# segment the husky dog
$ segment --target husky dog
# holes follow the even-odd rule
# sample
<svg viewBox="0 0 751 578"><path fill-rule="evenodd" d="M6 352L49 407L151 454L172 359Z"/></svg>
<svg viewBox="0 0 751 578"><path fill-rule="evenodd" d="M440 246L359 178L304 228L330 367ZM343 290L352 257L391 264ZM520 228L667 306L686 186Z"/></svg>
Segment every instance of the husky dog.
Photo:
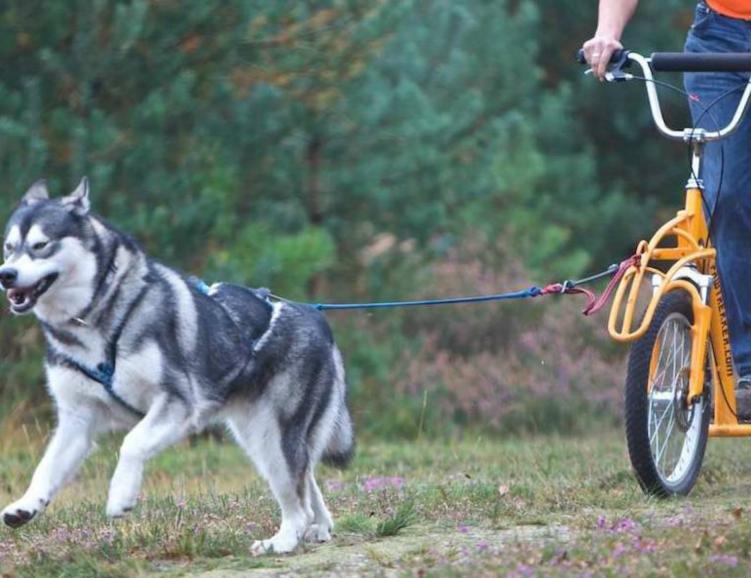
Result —
<svg viewBox="0 0 751 578"><path fill-rule="evenodd" d="M48 345L45 364L48 386L57 408L57 428L24 496L1 511L5 524L17 528L37 516L78 469L98 432L127 429L111 483L106 508L107 516L119 517L135 507L146 461L165 448L204 428L211 420L223 420L268 483L281 509L281 528L272 538L253 543L252 554L292 552L302 540L329 541L333 523L313 474L321 458L342 467L352 455L354 442L341 357L324 316L309 306L269 300L266 293L224 283L207 288L148 258L133 240L90 212L88 180L84 178L71 195L51 200L43 180L32 185L9 220L4 239L4 263L0 269L0 281L15 315L33 311L40 323Z"/></svg>

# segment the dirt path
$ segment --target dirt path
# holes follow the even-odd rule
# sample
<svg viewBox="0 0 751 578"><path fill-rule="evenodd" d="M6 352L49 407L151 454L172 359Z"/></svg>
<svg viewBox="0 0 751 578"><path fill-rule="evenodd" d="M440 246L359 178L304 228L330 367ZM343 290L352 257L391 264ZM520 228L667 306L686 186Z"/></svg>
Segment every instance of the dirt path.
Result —
<svg viewBox="0 0 751 578"><path fill-rule="evenodd" d="M264 568L247 569L235 568L217 569L196 574L189 574L190 578L258 578L306 575L311 576L349 576L365 573L378 573L385 576L395 575L405 569L398 564L400 559L423 555L461 559L484 549L519 542L544 542L551 539L565 539L570 532L566 526L521 526L505 530L476 527L456 529L431 525L410 527L399 536L374 540L353 540L351 536L336 538L332 543L311 548L307 551L296 555L272 558Z"/></svg>

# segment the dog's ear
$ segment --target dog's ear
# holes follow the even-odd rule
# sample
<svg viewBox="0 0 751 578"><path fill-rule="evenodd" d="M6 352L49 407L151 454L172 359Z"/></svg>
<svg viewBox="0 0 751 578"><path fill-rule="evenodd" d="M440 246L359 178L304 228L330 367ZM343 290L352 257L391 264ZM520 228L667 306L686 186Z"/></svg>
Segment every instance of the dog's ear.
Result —
<svg viewBox="0 0 751 578"><path fill-rule="evenodd" d="M50 198L45 180L41 179L33 183L24 195L21 202L24 205L32 205Z"/></svg>
<svg viewBox="0 0 751 578"><path fill-rule="evenodd" d="M76 189L69 195L60 199L61 203L77 214L84 215L88 213L90 208L89 191L89 185L88 178L84 176L81 180Z"/></svg>

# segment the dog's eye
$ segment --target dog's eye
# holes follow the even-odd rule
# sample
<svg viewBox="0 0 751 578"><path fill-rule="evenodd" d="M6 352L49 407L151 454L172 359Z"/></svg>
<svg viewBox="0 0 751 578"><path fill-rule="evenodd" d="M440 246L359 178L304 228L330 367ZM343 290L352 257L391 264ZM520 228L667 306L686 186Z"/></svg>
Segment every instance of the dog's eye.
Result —
<svg viewBox="0 0 751 578"><path fill-rule="evenodd" d="M13 245L10 243L5 243L4 246L4 251L8 254L12 253L13 251Z"/></svg>
<svg viewBox="0 0 751 578"><path fill-rule="evenodd" d="M37 251L39 251L43 249L48 245L49 241L41 241L34 243L32 246L32 250Z"/></svg>

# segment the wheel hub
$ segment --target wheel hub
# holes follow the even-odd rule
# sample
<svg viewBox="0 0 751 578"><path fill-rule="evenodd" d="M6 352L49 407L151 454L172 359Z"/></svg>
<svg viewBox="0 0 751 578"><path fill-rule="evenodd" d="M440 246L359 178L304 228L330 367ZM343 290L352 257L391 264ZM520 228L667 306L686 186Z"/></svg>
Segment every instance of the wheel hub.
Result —
<svg viewBox="0 0 751 578"><path fill-rule="evenodd" d="M696 404L688 404L688 398L690 371L690 367L683 367L678 374L678 382L675 389L675 394L673 398L674 410L677 427L683 432L687 432L693 420L696 407Z"/></svg>

